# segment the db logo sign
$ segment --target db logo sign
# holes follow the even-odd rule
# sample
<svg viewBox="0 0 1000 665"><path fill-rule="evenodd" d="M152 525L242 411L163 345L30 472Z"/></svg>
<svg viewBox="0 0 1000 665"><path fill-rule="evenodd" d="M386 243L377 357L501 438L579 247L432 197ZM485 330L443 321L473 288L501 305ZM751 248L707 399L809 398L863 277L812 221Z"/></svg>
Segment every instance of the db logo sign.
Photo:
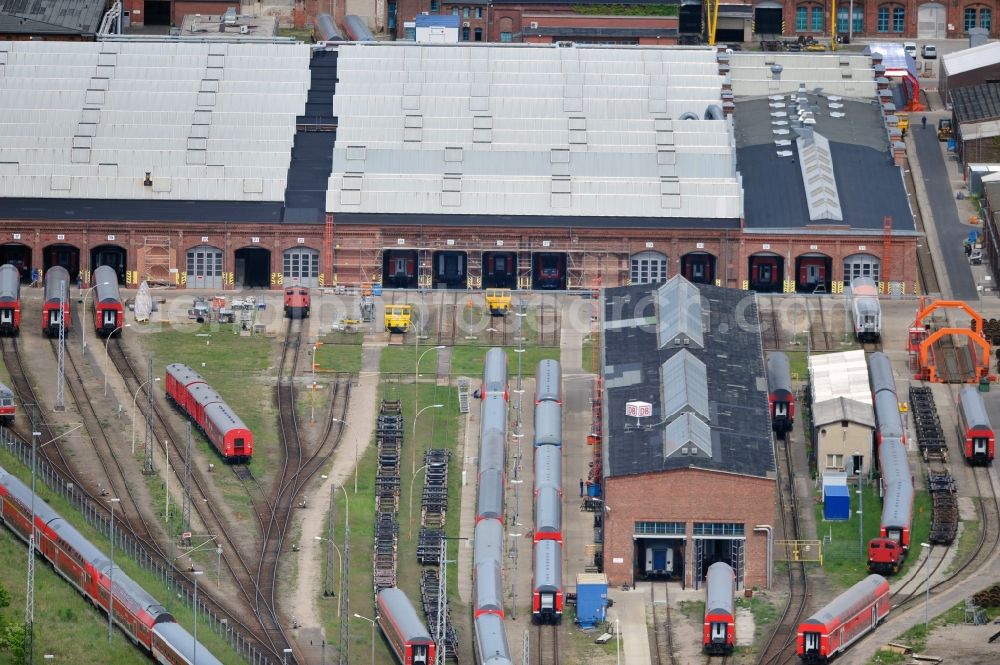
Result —
<svg viewBox="0 0 1000 665"><path fill-rule="evenodd" d="M648 417L652 415L652 405L649 403L638 401L631 401L626 404L626 416L639 418L644 417Z"/></svg>

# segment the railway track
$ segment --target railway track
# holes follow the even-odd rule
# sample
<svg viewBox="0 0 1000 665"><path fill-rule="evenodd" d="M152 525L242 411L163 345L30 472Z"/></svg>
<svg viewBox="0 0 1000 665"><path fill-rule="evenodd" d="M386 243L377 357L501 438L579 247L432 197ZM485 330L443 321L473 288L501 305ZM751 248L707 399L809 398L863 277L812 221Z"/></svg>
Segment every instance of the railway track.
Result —
<svg viewBox="0 0 1000 665"><path fill-rule="evenodd" d="M662 586L664 595L662 608L657 605L656 595L657 583L653 582L650 589L653 614L653 624L656 649L656 665L677 665L677 660L674 652L672 640L672 629L669 602L669 593L668 582L664 581Z"/></svg>
<svg viewBox="0 0 1000 665"><path fill-rule="evenodd" d="M788 563L789 598L778 622L762 647L757 661L758 665L772 665L790 662L796 657L795 642L797 631L806 607L808 595L808 580L803 563ZM790 442L792 437L786 436L781 445L775 447L776 455L776 466L785 468L780 475L777 486L779 502L781 506L781 530L784 539L799 539L798 510L794 487L793 465L791 457Z"/></svg>
<svg viewBox="0 0 1000 665"><path fill-rule="evenodd" d="M250 557L244 550L245 544L237 540L227 526L228 522L219 512L206 489L209 483L199 468L193 466L191 475L192 485L192 506L195 512L208 531L214 534L217 544L224 546L223 560L233 585L246 604L236 608L223 607L221 599L213 599L223 614L232 617L241 614L248 609L253 612L259 627L250 627L232 618L231 623L242 626L259 641L263 651L280 659L288 642L284 635L277 639L263 627L265 621L256 610L259 591ZM153 424L155 441L165 441L174 450L174 460L185 460L186 449L182 444L187 438L175 431L158 403L154 400ZM129 393L138 391L145 381L137 372L120 341L112 341L107 350Z"/></svg>
<svg viewBox="0 0 1000 665"><path fill-rule="evenodd" d="M783 350L781 346L781 332L774 296L764 297L755 293L755 301L757 308L758 321L761 328L762 347L766 351Z"/></svg>
<svg viewBox="0 0 1000 665"><path fill-rule="evenodd" d="M437 345L454 346L457 326L456 321L457 314L458 292L454 291L442 291L441 301L438 312L437 339ZM446 302L450 298L450 302Z"/></svg>
<svg viewBox="0 0 1000 665"><path fill-rule="evenodd" d="M536 625L536 638L535 661L536 665L558 665L561 661L561 655L559 647L559 631L557 625Z"/></svg>
<svg viewBox="0 0 1000 665"><path fill-rule="evenodd" d="M279 562L297 498L306 484L329 458L339 442L343 428L341 423L334 424L333 417L342 420L346 417L350 388L350 374L337 374L331 413L320 441L313 451L308 450L300 434L295 404L295 374L302 344L302 321L290 320L283 346L276 389L279 423L279 436L283 452L280 472L272 492L265 495L261 489L250 494L264 498L253 501L262 533L261 544L255 576L256 590L255 605L264 625L265 630L276 636L284 636L277 607L276 578ZM260 488L260 484L246 468L236 472L244 485Z"/></svg>

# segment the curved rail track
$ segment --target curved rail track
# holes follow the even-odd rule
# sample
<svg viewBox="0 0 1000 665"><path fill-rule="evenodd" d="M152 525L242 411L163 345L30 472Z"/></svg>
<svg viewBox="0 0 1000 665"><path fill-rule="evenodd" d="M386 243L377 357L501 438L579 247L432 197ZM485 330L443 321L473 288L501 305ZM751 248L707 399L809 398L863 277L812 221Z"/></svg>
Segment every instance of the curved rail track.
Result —
<svg viewBox="0 0 1000 665"><path fill-rule="evenodd" d="M64 456L60 446L53 444L52 448L44 447L39 450L40 456L60 475L66 480L73 483L76 492L93 506L103 508L110 516L110 508L108 503L90 491L87 484L81 481ZM38 404L37 398L20 357L20 350L15 339L4 339L1 344L5 364L11 376L12 382L22 404ZM193 587L193 581L173 564L172 560L155 541L149 540L137 531L131 520L124 518L116 522L116 531L126 534L142 545L154 560L158 560L173 572L176 583L189 590ZM237 618L237 615L230 612L208 593L203 593L202 602L217 614L225 617L230 625L248 635L254 635L253 630ZM48 442L54 438L49 427L43 422L35 425ZM20 434L24 440L31 441L30 431L26 435L15 427L14 431Z"/></svg>
<svg viewBox="0 0 1000 665"><path fill-rule="evenodd" d="M795 642L798 626L805 611L808 594L808 580L803 563L788 563L789 598L778 622L762 647L757 661L758 665L771 665L788 662L795 658ZM785 539L799 539L798 508L794 488L794 479L790 445L791 437L785 437L782 445L774 447L778 456L783 462L775 461L785 467L777 485L779 503L781 507L781 529Z"/></svg>
<svg viewBox="0 0 1000 665"><path fill-rule="evenodd" d="M200 470L192 467L192 497L200 495L203 500L192 500L192 506L207 530L215 535L217 543L225 545L222 559L239 596L245 599L247 606L238 608L241 612L248 607L254 612L259 628L246 628L261 641L264 649L277 658L282 658L290 642L278 624L278 631L270 630L277 618L268 618L273 612L270 607L258 612L257 600L260 593L255 574L255 569L244 552L244 544L234 537L227 525L227 521L219 512L206 489L209 483ZM158 404L154 399L153 426L157 441L167 441L175 453L174 459L185 460L186 450L181 443L186 437L175 431ZM108 348L113 362L130 392L138 391L145 381L136 371L120 341L113 341Z"/></svg>

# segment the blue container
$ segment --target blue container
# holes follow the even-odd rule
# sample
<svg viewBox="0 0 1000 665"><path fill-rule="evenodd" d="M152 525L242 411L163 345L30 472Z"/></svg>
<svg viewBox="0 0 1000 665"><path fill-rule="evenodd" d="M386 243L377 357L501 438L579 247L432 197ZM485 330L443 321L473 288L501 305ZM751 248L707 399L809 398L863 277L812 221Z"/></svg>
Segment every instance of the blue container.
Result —
<svg viewBox="0 0 1000 665"><path fill-rule="evenodd" d="M372 286L372 292L374 296L382 296L382 285L379 283L374 283Z"/></svg>
<svg viewBox="0 0 1000 665"><path fill-rule="evenodd" d="M947 150L953 152L957 150L957 143L956 139L949 139L947 142Z"/></svg>
<svg viewBox="0 0 1000 665"><path fill-rule="evenodd" d="M597 498L601 496L601 492L599 484L592 483L587 486L587 493L589 497L593 498Z"/></svg>
<svg viewBox="0 0 1000 665"><path fill-rule="evenodd" d="M847 486L831 485L824 486L824 519L832 521L846 521L850 519L850 495Z"/></svg>
<svg viewBox="0 0 1000 665"><path fill-rule="evenodd" d="M603 574L591 573L577 574L577 617L576 621L582 628L589 628L606 621L606 614L608 591L607 577Z"/></svg>

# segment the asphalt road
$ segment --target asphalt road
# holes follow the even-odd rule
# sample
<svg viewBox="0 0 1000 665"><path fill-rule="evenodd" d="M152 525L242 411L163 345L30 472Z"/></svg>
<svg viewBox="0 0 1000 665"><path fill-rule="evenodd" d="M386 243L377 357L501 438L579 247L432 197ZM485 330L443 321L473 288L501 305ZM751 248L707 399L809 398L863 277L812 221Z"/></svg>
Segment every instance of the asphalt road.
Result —
<svg viewBox="0 0 1000 665"><path fill-rule="evenodd" d="M978 297L975 281L963 248L963 241L968 237L969 227L961 223L954 200L948 172L937 138L934 123L929 122L926 130L916 123L911 127L910 135L915 141L924 187L931 207L932 223L925 223L926 232L935 234L945 265L936 267L939 273L943 270L947 273L952 291L950 295L953 299L975 301Z"/></svg>

